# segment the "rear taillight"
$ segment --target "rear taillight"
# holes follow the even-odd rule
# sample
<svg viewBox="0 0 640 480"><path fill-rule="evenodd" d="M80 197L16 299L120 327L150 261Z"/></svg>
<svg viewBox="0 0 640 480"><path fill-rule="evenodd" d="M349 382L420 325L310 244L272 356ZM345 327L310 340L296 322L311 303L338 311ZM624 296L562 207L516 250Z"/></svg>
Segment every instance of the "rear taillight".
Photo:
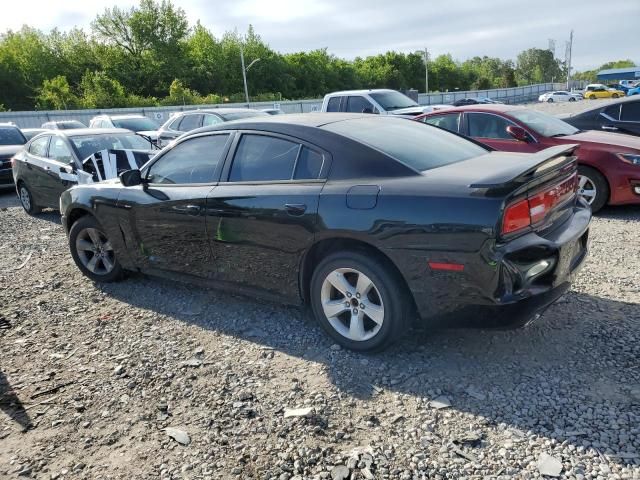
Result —
<svg viewBox="0 0 640 480"><path fill-rule="evenodd" d="M575 172L572 176L559 184L544 190L531 194L528 198L517 201L507 206L503 217L502 234L508 234L516 232L530 226L542 222L553 209L567 200L573 195L577 189L577 175Z"/></svg>

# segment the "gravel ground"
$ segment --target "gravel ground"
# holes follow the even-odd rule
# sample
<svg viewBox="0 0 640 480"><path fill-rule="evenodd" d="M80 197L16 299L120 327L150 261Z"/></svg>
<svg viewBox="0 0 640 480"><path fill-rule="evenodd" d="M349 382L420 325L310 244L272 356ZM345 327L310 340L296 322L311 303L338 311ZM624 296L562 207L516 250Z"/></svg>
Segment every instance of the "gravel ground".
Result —
<svg viewBox="0 0 640 480"><path fill-rule="evenodd" d="M571 291L529 328L511 331L459 330L419 331L381 355L366 356L344 351L331 343L304 311L139 275L109 286L95 285L82 276L70 258L58 214L51 211L34 218L24 214L10 191L0 196L0 478L173 479L421 479L542 478L544 473L571 479L640 479L640 207L606 208L592 221L590 257Z"/></svg>

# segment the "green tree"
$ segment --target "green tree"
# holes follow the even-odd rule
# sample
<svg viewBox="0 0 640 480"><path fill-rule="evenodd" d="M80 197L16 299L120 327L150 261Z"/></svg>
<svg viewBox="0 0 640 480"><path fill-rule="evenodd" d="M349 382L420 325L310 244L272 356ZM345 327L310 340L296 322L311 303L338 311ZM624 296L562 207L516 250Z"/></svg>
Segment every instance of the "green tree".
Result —
<svg viewBox="0 0 640 480"><path fill-rule="evenodd" d="M551 51L537 48L531 48L520 53L517 58L517 64L515 74L517 82L522 85L542 83L556 81L561 81L566 75L563 71L563 67L557 59L555 59Z"/></svg>
<svg viewBox="0 0 640 480"><path fill-rule="evenodd" d="M40 109L52 109L59 110L76 108L78 103L78 98L72 91L66 77L60 75L50 79L45 79L37 97L37 104Z"/></svg>
<svg viewBox="0 0 640 480"><path fill-rule="evenodd" d="M127 98L123 86L116 80L110 78L103 72L93 72L87 71L80 82L80 89L82 93L80 100L84 108L110 108L127 106Z"/></svg>

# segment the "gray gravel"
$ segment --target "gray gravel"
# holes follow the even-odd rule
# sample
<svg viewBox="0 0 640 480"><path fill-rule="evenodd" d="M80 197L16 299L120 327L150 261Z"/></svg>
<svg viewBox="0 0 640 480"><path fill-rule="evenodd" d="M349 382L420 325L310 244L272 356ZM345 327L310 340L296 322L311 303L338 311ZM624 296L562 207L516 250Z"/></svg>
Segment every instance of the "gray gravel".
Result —
<svg viewBox="0 0 640 480"><path fill-rule="evenodd" d="M10 193L0 195L0 478L173 479L420 479L543 478L541 472L569 479L640 479L640 207L606 208L594 219L591 232L591 255L572 290L531 327L514 331L454 330L418 332L383 354L367 356L350 353L332 344L304 311L138 275L109 286L92 285L73 265L56 212L30 218L16 204Z"/></svg>

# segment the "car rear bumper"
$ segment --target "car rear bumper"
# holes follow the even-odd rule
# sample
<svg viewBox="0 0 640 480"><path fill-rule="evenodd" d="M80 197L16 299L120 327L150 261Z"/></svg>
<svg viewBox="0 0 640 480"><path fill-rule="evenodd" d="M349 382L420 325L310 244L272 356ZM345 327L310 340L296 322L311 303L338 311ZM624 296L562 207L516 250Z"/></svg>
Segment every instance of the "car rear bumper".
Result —
<svg viewBox="0 0 640 480"><path fill-rule="evenodd" d="M529 233L504 244L488 242L479 252L468 253L452 252L426 252L417 259L415 253L406 261L414 265L425 265L420 276L415 270L405 275L419 314L426 324L433 326L515 327L527 324L569 289L572 282L586 259L588 252L588 229L592 213L586 205L578 204L570 218L552 232L542 236L534 232ZM428 261L453 262L464 265L463 271L434 271L429 268ZM411 268L407 262L405 268Z"/></svg>

